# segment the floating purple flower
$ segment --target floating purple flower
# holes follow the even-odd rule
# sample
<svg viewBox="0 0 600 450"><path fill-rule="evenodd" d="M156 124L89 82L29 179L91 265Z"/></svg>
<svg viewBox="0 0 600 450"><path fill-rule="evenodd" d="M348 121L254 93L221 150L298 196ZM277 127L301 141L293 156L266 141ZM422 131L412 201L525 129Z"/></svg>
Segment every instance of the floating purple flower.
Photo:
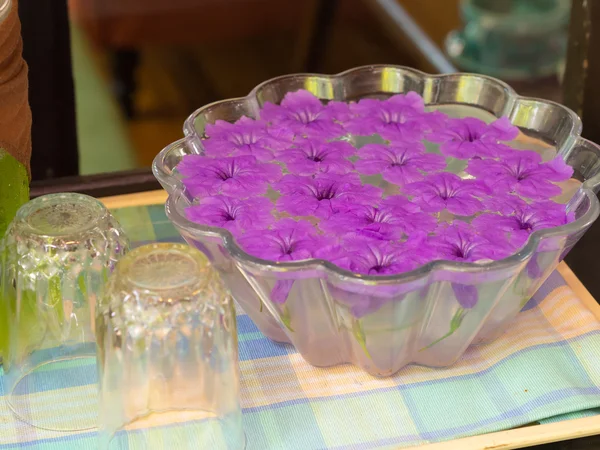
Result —
<svg viewBox="0 0 600 450"><path fill-rule="evenodd" d="M519 132L517 127L513 126L507 118L503 117L489 124L475 118L468 117L461 119L450 119L444 128L438 128L427 137L430 141L441 143L440 150L445 155L461 159L471 158L476 156L483 157L496 157L505 152L506 146L497 146L502 141L509 141L515 139Z"/></svg>
<svg viewBox="0 0 600 450"><path fill-rule="evenodd" d="M350 203L341 205L338 212L327 219L320 222L319 228L332 235L338 235L346 238L350 235L365 238L394 241L399 240L406 235L411 236L421 234L425 235L434 230L437 224L437 219L431 215L420 211L419 207L402 196L391 196L380 202L379 206L355 204Z"/></svg>
<svg viewBox="0 0 600 450"><path fill-rule="evenodd" d="M351 104L350 109L355 116L344 124L347 131L356 135L365 135L380 134L383 138L394 141L408 141L415 142L421 140L426 132L438 126L443 119L443 115L436 113L425 113L423 100L417 93L410 92L405 95L400 94L383 101L372 99L362 99L357 103Z"/></svg>
<svg viewBox="0 0 600 450"><path fill-rule="evenodd" d="M476 230L467 223L455 221L452 225L441 225L436 231L435 235L429 237L427 245L435 255L434 259L467 262L474 262L484 260L496 260L509 256L511 252L509 248L501 243L497 242L492 243L487 239L476 232Z"/></svg>
<svg viewBox="0 0 600 450"><path fill-rule="evenodd" d="M349 113L348 106L344 103L331 101L326 105L322 104L320 100L311 93L305 90L300 90L286 95L279 106L268 102L263 105L260 113L261 119L271 123L271 127L275 130L288 129L293 131L296 135L329 139L337 138L345 134L343 127L337 122L346 119Z"/></svg>
<svg viewBox="0 0 600 450"><path fill-rule="evenodd" d="M316 234L316 230L310 222L302 220L298 221L291 219L282 219L274 224L271 229L260 230L249 232L238 239L239 245L249 254L256 257L271 261L290 261L310 259L318 249L323 247L322 243Z"/></svg>
<svg viewBox="0 0 600 450"><path fill-rule="evenodd" d="M347 158L353 155L356 149L350 144L344 141L322 142L311 139L306 139L295 143L294 147L288 148L278 153L278 160L285 162L289 172L298 175L311 175L323 172L324 173L342 174L347 173L353 170L353 164Z"/></svg>
<svg viewBox="0 0 600 450"><path fill-rule="evenodd" d="M547 163L542 163L540 154L530 151L519 151L514 156L499 160L471 160L466 170L470 174L485 181L493 189L494 193L515 193L523 197L534 199L545 199L561 194L561 188L552 182L568 180L574 171L559 156Z"/></svg>
<svg viewBox="0 0 600 450"><path fill-rule="evenodd" d="M282 180L273 186L277 190L283 195L277 200L277 208L293 215L308 216L314 216L322 218L326 218L337 212L349 202L364 204L375 203L381 198L382 193L381 189L368 185L361 185L359 177L355 174L338 175L324 174L313 178L294 175L285 175Z"/></svg>
<svg viewBox="0 0 600 450"><path fill-rule="evenodd" d="M273 151L285 148L286 142L271 135L267 132L266 123L261 121L256 121L246 117L243 117L234 124L219 120L212 124L207 125L206 132L209 138L203 141L207 156L213 157L236 156L242 156L251 155L256 157L260 161L269 161L273 159Z"/></svg>
<svg viewBox="0 0 600 450"><path fill-rule="evenodd" d="M416 234L427 234L432 232L437 226L437 218L431 214L423 212L420 207L403 196L398 195L385 198L379 205L382 210L390 211L395 214L403 216L403 220L401 226L405 234L412 236Z"/></svg>
<svg viewBox="0 0 600 450"><path fill-rule="evenodd" d="M336 259L338 265L353 272L368 275L388 275L401 273L414 269L418 264L404 246L384 241L356 239L353 239L344 246L348 257Z"/></svg>
<svg viewBox="0 0 600 450"><path fill-rule="evenodd" d="M355 163L356 170L360 173L368 175L379 174L388 182L402 185L422 180L424 174L438 171L446 167L446 162L444 157L438 154L426 153L424 145L420 143L394 144L389 146L381 144L368 144L361 148L358 153L359 158Z"/></svg>
<svg viewBox="0 0 600 450"><path fill-rule="evenodd" d="M320 222L319 226L321 230L333 234L341 234L352 233L364 237L383 240L398 240L402 238L405 232L406 215L401 213L400 210L395 211L391 208L380 208L370 205L362 205L350 204L342 206L341 211Z"/></svg>
<svg viewBox="0 0 600 450"><path fill-rule="evenodd" d="M495 194L485 198L482 201L484 207L483 210L487 212L497 212L504 215L509 215L521 208L527 207L528 203L518 196L511 193L501 192L494 193Z"/></svg>
<svg viewBox="0 0 600 450"><path fill-rule="evenodd" d="M483 235L497 238L503 231L507 238L513 249L518 249L524 245L528 239L530 234L537 230L559 226L563 225L573 220L573 216L565 213L565 205L547 201L532 205L528 205L524 207L516 208L515 212L509 215L504 215L488 213L480 215L473 220L473 227Z"/></svg>
<svg viewBox="0 0 600 450"><path fill-rule="evenodd" d="M424 181L417 182L410 184L405 187L405 192L409 195L414 197L413 199L424 211L431 212L438 212L446 209L453 214L464 216L469 216L481 210L483 205L479 199L487 194L489 190L485 184L481 181L473 180L464 180L452 173L448 173L444 172L428 176Z"/></svg>
<svg viewBox="0 0 600 450"><path fill-rule="evenodd" d="M264 197L254 197L246 199L241 199L219 195L211 197L201 198L198 204L187 208L186 213L188 219L197 223L208 226L219 227L227 229L235 235L239 235L245 231L267 228L271 223L274 220L271 211L274 207L273 203L268 199Z"/></svg>
<svg viewBox="0 0 600 450"><path fill-rule="evenodd" d="M229 157L214 159L198 155L186 155L178 166L178 170L185 177L183 183L192 195L196 197L221 194L236 196L248 196L264 194L267 190L269 184L279 180L282 175L280 165L260 163L252 156Z"/></svg>

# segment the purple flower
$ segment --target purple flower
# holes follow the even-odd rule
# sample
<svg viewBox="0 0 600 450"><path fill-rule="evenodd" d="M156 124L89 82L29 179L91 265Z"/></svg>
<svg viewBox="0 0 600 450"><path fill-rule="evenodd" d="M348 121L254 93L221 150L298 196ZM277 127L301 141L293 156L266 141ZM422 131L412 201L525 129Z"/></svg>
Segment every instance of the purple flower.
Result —
<svg viewBox="0 0 600 450"><path fill-rule="evenodd" d="M273 203L268 199L264 197L254 197L247 199L239 199L220 195L211 197L207 197L200 199L199 203L186 209L186 214L188 219L197 223L208 226L219 227L227 229L235 235L238 235L245 231L255 230L259 228L267 228L274 219L270 212L274 207Z"/></svg>
<svg viewBox="0 0 600 450"><path fill-rule="evenodd" d="M472 223L474 228L484 235L497 238L503 232L507 237L510 244L516 249L522 247L528 239L530 234L540 229L550 228L563 225L574 219L572 215L567 216L564 205L552 202L541 202L541 203L519 207L511 215L504 215L488 213L480 215L474 219Z"/></svg>
<svg viewBox="0 0 600 450"><path fill-rule="evenodd" d="M475 180L464 180L452 173L448 173L444 172L428 176L424 181L417 182L410 184L405 187L405 192L409 195L413 196L418 205L425 211L430 212L438 212L445 209L454 214L464 216L469 216L477 212L482 209L482 204L478 197L483 197L489 190L483 182Z"/></svg>
<svg viewBox="0 0 600 450"><path fill-rule="evenodd" d="M405 221L406 215L389 207L380 208L370 205L362 205L350 204L343 206L340 212L333 215L327 219L320 222L319 227L325 232L333 234L339 234L354 233L359 236L383 240L398 240L402 238L405 231Z"/></svg>
<svg viewBox="0 0 600 450"><path fill-rule="evenodd" d="M313 175L321 172L325 173L342 174L347 173L353 170L353 163L347 159L355 153L355 148L350 144L344 141L322 142L311 139L298 141L293 147L278 152L278 160L285 162L288 170L293 174L302 175Z"/></svg>
<svg viewBox="0 0 600 450"><path fill-rule="evenodd" d="M395 214L402 215L403 219L402 226L404 233L410 236L417 234L427 234L433 231L437 225L437 218L430 214L422 211L418 205L410 201L405 197L398 195L385 198L380 204L381 210L388 210Z"/></svg>
<svg viewBox="0 0 600 450"><path fill-rule="evenodd" d="M350 106L351 112L356 116L344 124L346 130L355 135L365 135L380 134L383 138L394 141L399 140L416 142L423 138L425 133L438 125L444 116L438 113L424 113L424 101L417 93L410 92L405 95L401 94L393 96L384 101L372 99L363 99Z"/></svg>
<svg viewBox="0 0 600 450"><path fill-rule="evenodd" d="M444 128L439 128L429 135L428 139L432 141L441 143L440 149L443 154L453 157L463 159L471 158L476 156L483 157L497 157L499 152L504 153L506 146L498 146L500 141L509 141L515 139L519 132L518 128L512 125L509 120L505 117L500 118L488 125L484 122L475 118L468 117L461 119L450 119Z"/></svg>
<svg viewBox="0 0 600 450"><path fill-rule="evenodd" d="M470 174L485 181L497 193L515 193L523 197L534 199L545 199L561 194L561 188L552 182L568 180L574 171L559 156L547 163L542 163L540 154L530 151L519 151L513 156L500 160L471 160L466 170Z"/></svg>
<svg viewBox="0 0 600 450"><path fill-rule="evenodd" d="M404 246L384 241L353 239L345 245L346 257L336 259L335 263L341 267L356 273L368 275L386 275L397 274L412 270L417 267L418 263L414 261L411 254Z"/></svg>
<svg viewBox="0 0 600 450"><path fill-rule="evenodd" d="M199 155L186 155L178 166L178 170L185 177L183 181L185 186L193 196L198 197L209 195L225 194L235 196L247 196L264 194L267 190L268 184L277 181L281 176L281 168L275 164L260 163L252 156L229 157L214 159Z"/></svg>
<svg viewBox="0 0 600 450"><path fill-rule="evenodd" d="M452 225L441 225L437 230L435 235L429 237L427 245L431 250L437 260L446 260L466 262L472 262L484 260L494 260L503 258L511 254L510 249L501 242L492 242L477 233L476 230L467 223L455 221Z"/></svg>
<svg viewBox="0 0 600 450"><path fill-rule="evenodd" d="M380 174L388 182L402 185L422 180L424 172L433 172L446 168L446 162L444 157L438 154L426 153L424 145L419 143L411 144L393 144L389 146L381 144L368 144L361 148L358 153L360 159L355 162L356 170L360 173L369 175Z"/></svg>
<svg viewBox="0 0 600 450"><path fill-rule="evenodd" d="M310 222L302 220L298 221L291 219L282 219L273 225L272 229L259 230L250 232L239 238L238 242L241 248L251 255L260 258L271 261L286 261L303 260L312 258L315 251L323 246L316 234L316 230Z"/></svg>
<svg viewBox="0 0 600 450"><path fill-rule="evenodd" d="M267 132L266 123L260 121L256 121L246 117L243 117L234 124L220 120L206 126L206 133L209 138L203 141L207 156L213 157L234 156L242 156L251 155L256 157L260 161L269 161L273 159L273 151L285 148L286 143L272 136Z"/></svg>
<svg viewBox="0 0 600 450"><path fill-rule="evenodd" d="M489 212L498 212L504 215L508 215L511 214L520 208L527 207L528 203L524 200L516 195L504 192L496 192L495 194L485 198L482 201L484 207L484 211Z"/></svg>
<svg viewBox="0 0 600 450"><path fill-rule="evenodd" d="M263 106L260 113L261 119L271 123L271 128L278 130L287 128L293 131L296 135L332 139L342 136L346 133L343 128L337 121L345 119L348 115L348 107L345 103L337 102L329 102L325 107L320 100L311 93L305 90L300 90L286 95L279 106L267 102Z"/></svg>
<svg viewBox="0 0 600 450"><path fill-rule="evenodd" d="M275 184L274 188L281 192L282 196L277 201L277 208L293 215L312 216L326 218L337 212L349 202L364 204L377 202L381 198L382 190L370 185L361 185L359 177L355 174L350 174L334 176L330 174L322 174L313 178L294 175L285 175L280 182Z"/></svg>
<svg viewBox="0 0 600 450"><path fill-rule="evenodd" d="M452 287L455 297L462 308L469 309L473 308L477 304L478 300L478 292L477 287L473 285L469 285L454 283L452 283Z"/></svg>
<svg viewBox="0 0 600 450"><path fill-rule="evenodd" d="M421 212L419 207L402 196L391 196L380 202L379 206L355 204L351 203L340 206L339 212L320 222L319 228L328 233L344 237L353 236L382 240L399 240L406 235L411 236L431 232L437 226L437 219L429 214Z"/></svg>

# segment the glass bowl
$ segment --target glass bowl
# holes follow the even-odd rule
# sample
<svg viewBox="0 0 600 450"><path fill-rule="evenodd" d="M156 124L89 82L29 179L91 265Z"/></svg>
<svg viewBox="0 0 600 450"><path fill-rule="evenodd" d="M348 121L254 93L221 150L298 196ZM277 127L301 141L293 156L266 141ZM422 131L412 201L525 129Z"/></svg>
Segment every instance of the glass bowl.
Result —
<svg viewBox="0 0 600 450"><path fill-rule="evenodd" d="M411 362L437 368L453 364L471 344L488 341L500 335L573 246L599 215L600 209L595 193L600 187L600 147L580 137L581 121L574 112L556 103L518 96L507 84L487 76L468 74L429 75L406 67L375 65L353 69L337 75L298 74L279 77L260 84L246 97L212 103L194 112L184 124L185 137L162 150L153 161L153 173L170 195L166 204L167 215L187 242L203 251L217 268L237 301L265 335L274 341L292 343L309 364L322 367L352 362L374 376L389 376ZM557 152L575 171L574 177L582 183L566 207L575 213L576 220L566 225L534 232L523 248L506 259L485 263L436 261L404 274L389 276L369 276L354 274L321 259L280 263L259 259L244 252L227 230L199 225L188 220L184 211L193 201L183 186L176 166L186 154L202 154L205 125L220 120L232 122L244 116L257 117L264 102L280 103L285 94L305 88L323 100L355 101L364 98L383 98L410 91L419 93L430 108L453 110L455 115L473 115L491 120L504 115L521 130L522 145L543 152Z"/></svg>

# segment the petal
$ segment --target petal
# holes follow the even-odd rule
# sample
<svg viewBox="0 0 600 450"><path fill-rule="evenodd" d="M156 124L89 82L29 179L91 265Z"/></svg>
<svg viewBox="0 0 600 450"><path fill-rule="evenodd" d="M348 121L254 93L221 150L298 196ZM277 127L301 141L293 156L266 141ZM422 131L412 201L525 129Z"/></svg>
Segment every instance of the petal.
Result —
<svg viewBox="0 0 600 450"><path fill-rule="evenodd" d="M390 166L383 170L382 173L383 179L391 183L394 183L402 186L403 185L415 182L422 180L424 176L418 168L411 166L405 165L407 166Z"/></svg>
<svg viewBox="0 0 600 450"><path fill-rule="evenodd" d="M518 136L519 132L518 127L514 126L506 116L502 116L502 117L496 120L489 125L489 130L486 134L490 134L495 136L500 140L505 141L509 141L514 139Z"/></svg>
<svg viewBox="0 0 600 450"><path fill-rule="evenodd" d="M298 193L295 195L284 195L278 198L276 204L278 210L287 212L293 215L308 216L313 215L319 206L319 202L313 197L305 195L299 195Z"/></svg>
<svg viewBox="0 0 600 450"><path fill-rule="evenodd" d="M533 199L547 199L561 194L561 187L543 179L539 179L534 177L530 177L515 184L515 189L518 194L525 197Z"/></svg>
<svg viewBox="0 0 600 450"><path fill-rule="evenodd" d="M282 304L286 302L290 292L293 286L294 280L277 280L275 283L270 296L272 301L277 304Z"/></svg>
<svg viewBox="0 0 600 450"><path fill-rule="evenodd" d="M358 172L363 174L368 175L380 174L390 166L390 162L385 160L379 159L358 159L354 164L355 168Z"/></svg>
<svg viewBox="0 0 600 450"><path fill-rule="evenodd" d="M295 92L290 92L286 94L281 102L281 106L293 110L305 108L321 109L325 107L321 102L315 95L310 92L306 90L299 90Z"/></svg>
<svg viewBox="0 0 600 450"><path fill-rule="evenodd" d="M457 197L449 198L446 202L446 209L453 214L461 216L470 216L482 210L482 204L478 199L468 196L455 196Z"/></svg>
<svg viewBox="0 0 600 450"><path fill-rule="evenodd" d="M468 309L472 308L477 305L478 299L478 291L476 286L460 284L456 283L452 283L452 289L456 298L458 302L463 308Z"/></svg>
<svg viewBox="0 0 600 450"><path fill-rule="evenodd" d="M543 164L544 172L548 179L555 182L567 180L571 178L574 172L574 168L565 163L565 162L561 156L558 156L553 159L547 163Z"/></svg>

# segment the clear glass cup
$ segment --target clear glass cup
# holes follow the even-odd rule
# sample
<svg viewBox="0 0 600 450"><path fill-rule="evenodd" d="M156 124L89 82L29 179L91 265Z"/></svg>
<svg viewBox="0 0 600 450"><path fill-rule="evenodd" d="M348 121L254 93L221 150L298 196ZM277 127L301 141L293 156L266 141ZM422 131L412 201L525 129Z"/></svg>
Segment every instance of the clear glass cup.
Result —
<svg viewBox="0 0 600 450"><path fill-rule="evenodd" d="M74 431L94 428L97 424L97 396L95 348L95 313L97 300L102 294L106 281L116 262L128 250L128 241L117 222L100 202L85 195L70 193L44 196L31 201L19 209L4 238L0 262L0 314L6 318L7 332L0 335L4 348L3 363L6 397L9 406L19 419L36 427L55 431Z"/></svg>
<svg viewBox="0 0 600 450"><path fill-rule="evenodd" d="M206 257L196 249L180 244L151 244L134 250L121 260L111 278L97 316L97 348L100 391L99 395L100 409L99 428L101 449L192 449L235 450L244 448L245 442L240 412L236 321L232 298Z"/></svg>

